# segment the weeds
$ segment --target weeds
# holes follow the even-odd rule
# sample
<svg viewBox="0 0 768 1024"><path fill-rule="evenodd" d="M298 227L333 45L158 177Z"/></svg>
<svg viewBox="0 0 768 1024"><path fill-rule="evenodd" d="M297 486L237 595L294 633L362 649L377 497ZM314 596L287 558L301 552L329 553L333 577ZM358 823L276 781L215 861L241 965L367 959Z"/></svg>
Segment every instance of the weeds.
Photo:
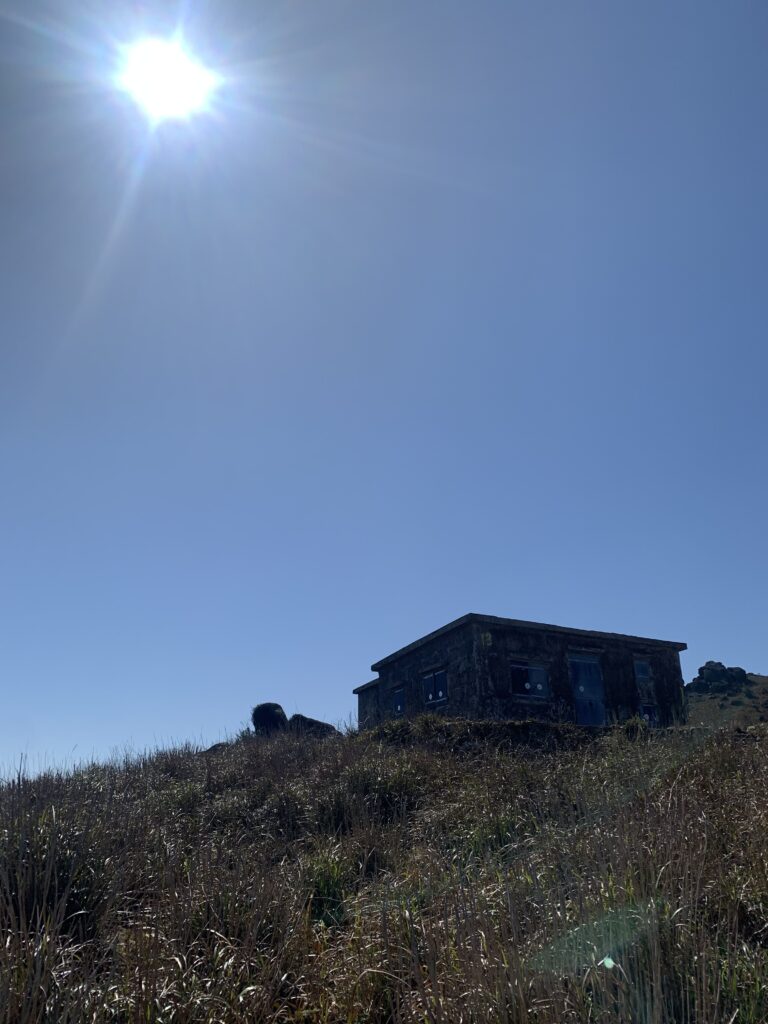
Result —
<svg viewBox="0 0 768 1024"><path fill-rule="evenodd" d="M430 718L320 741L284 735L258 741L246 735L212 754L188 748L0 784L0 1024L260 1021L389 1024L585 1024L599 1021L619 1024L764 1024L768 1008L768 729L709 734L699 730L650 731L641 721L596 737L580 730L519 723L456 723Z"/></svg>

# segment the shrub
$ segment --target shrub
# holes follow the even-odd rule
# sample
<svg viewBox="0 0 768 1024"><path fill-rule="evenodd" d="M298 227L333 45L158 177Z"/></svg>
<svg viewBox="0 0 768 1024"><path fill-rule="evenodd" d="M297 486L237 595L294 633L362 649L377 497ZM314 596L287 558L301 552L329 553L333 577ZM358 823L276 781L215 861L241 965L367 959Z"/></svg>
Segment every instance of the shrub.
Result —
<svg viewBox="0 0 768 1024"><path fill-rule="evenodd" d="M648 722L643 718L639 716L635 716L622 723L621 727L622 731L626 738L632 741L636 741L647 737L649 729Z"/></svg>
<svg viewBox="0 0 768 1024"><path fill-rule="evenodd" d="M316 817L319 829L336 834L344 834L369 822L390 823L407 819L417 806L420 789L419 781L412 767L403 759L386 759L378 757L365 758L345 769L341 774L337 783L331 785L317 802Z"/></svg>
<svg viewBox="0 0 768 1024"><path fill-rule="evenodd" d="M300 785L294 784L275 790L268 798L265 805L265 810L268 820L274 823L281 835L288 840L294 840L300 837L306 829L309 812L309 803L306 795Z"/></svg>
<svg viewBox="0 0 768 1024"><path fill-rule="evenodd" d="M339 846L321 848L311 856L304 868L305 877L309 892L308 900L312 919L330 926L343 924L347 918L344 902L345 892L349 879L349 866L344 862Z"/></svg>

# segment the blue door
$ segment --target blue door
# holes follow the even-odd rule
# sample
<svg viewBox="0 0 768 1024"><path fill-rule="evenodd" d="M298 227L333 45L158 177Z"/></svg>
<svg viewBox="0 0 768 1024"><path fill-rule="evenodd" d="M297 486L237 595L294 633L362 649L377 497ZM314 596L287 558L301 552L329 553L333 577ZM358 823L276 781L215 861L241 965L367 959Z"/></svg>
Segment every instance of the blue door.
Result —
<svg viewBox="0 0 768 1024"><path fill-rule="evenodd" d="M574 700L577 724L588 726L604 726L606 721L605 692L599 657L590 655L570 655L569 660L570 679Z"/></svg>

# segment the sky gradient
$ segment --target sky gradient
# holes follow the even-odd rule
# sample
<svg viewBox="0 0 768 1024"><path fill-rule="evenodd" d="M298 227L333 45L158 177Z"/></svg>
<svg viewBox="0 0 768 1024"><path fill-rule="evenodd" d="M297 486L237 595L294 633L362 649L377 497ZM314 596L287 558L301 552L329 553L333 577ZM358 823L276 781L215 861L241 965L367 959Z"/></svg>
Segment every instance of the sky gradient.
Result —
<svg viewBox="0 0 768 1024"><path fill-rule="evenodd" d="M177 740L212 742L241 726L254 703L266 700L333 722L354 718L353 687L370 678L370 663L468 610L685 641L684 678L709 658L767 673L768 355L766 351L768 7L756 2L571 3L444 0L275 4L241 0L153 4L0 0L0 764L58 762ZM146 34L168 34L182 21L190 46L226 80L212 114L154 130L113 83L118 46Z"/></svg>

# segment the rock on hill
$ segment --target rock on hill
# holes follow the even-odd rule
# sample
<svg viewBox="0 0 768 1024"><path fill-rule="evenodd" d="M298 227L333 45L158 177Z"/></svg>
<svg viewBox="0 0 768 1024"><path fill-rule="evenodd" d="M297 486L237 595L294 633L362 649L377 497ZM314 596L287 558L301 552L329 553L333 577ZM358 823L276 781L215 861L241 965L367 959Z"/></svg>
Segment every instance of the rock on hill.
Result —
<svg viewBox="0 0 768 1024"><path fill-rule="evenodd" d="M721 663L710 661L700 668L697 675L686 688L688 699L688 715L690 724L716 727L732 723L747 726L755 723L768 721L768 676L749 673L739 667L727 667Z"/></svg>

